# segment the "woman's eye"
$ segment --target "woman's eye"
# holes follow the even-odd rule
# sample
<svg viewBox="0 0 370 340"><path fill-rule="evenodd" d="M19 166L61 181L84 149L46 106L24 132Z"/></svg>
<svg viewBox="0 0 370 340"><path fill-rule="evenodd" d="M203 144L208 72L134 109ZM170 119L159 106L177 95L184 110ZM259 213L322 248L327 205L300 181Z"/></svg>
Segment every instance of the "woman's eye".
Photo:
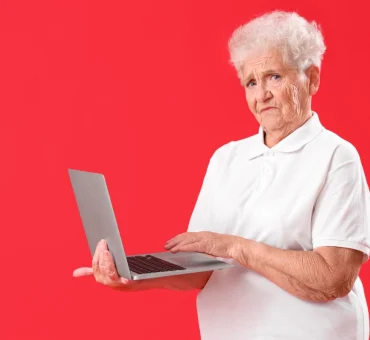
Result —
<svg viewBox="0 0 370 340"><path fill-rule="evenodd" d="M272 75L272 78L276 80L280 79L281 77L281 76L277 74L273 74L275 75Z"/></svg>
<svg viewBox="0 0 370 340"><path fill-rule="evenodd" d="M247 83L246 87L251 87L255 85L256 83L253 81L251 81Z"/></svg>

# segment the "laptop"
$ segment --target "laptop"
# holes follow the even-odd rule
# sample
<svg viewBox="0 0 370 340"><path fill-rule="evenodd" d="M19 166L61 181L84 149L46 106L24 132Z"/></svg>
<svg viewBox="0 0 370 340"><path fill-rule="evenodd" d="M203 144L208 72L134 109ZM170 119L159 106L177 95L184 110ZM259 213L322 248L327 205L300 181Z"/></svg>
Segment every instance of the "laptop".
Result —
<svg viewBox="0 0 370 340"><path fill-rule="evenodd" d="M168 276L187 274L199 272L218 270L234 266L233 264L227 263L205 254L194 252L181 252L175 253L167 252L147 253L127 256L124 249L105 178L103 174L73 169L68 169L70 179L90 251L92 257L95 252L96 246L101 239L105 239L107 243L108 248L112 255L117 271L120 276L130 280L140 280Z"/></svg>

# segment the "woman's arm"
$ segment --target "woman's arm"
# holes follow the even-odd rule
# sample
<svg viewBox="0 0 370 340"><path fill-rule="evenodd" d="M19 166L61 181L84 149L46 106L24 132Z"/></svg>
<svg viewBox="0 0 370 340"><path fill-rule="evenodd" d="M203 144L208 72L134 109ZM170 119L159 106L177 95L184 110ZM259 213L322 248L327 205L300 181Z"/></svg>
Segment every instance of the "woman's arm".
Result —
<svg viewBox="0 0 370 340"><path fill-rule="evenodd" d="M288 292L302 299L311 301L322 302L333 300L337 298L346 296L351 290L360 270L361 265L363 261L363 253L353 249L334 247L320 247L313 251L306 251L284 250L276 248L260 243L245 239L240 240L241 245L235 256L237 261L248 268L253 270L264 276Z"/></svg>
<svg viewBox="0 0 370 340"><path fill-rule="evenodd" d="M196 251L223 258L233 258L242 265L261 274L288 292L300 298L311 301L328 301L347 295L350 291L359 273L363 258L363 253L352 249L336 247L321 247L311 251L283 250L237 236L220 234L211 232L187 232L179 235L167 242L166 249L173 251Z"/></svg>

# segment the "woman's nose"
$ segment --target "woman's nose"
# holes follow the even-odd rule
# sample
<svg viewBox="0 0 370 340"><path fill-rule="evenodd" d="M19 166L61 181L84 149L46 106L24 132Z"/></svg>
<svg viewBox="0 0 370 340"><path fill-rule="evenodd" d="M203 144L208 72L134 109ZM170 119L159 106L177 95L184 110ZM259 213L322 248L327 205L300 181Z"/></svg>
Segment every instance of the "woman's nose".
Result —
<svg viewBox="0 0 370 340"><path fill-rule="evenodd" d="M257 90L256 98L257 102L263 103L264 102L272 97L272 94L270 90L264 86L259 86Z"/></svg>

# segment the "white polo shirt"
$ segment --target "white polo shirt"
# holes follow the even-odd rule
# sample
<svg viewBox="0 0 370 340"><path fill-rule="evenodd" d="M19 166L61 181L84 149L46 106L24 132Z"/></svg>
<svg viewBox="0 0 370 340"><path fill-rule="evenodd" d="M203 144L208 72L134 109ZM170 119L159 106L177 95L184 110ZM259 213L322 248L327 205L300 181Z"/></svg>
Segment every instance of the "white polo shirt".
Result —
<svg viewBox="0 0 370 340"><path fill-rule="evenodd" d="M263 141L263 130L251 137L223 145L212 155L187 231L209 231L240 236L279 248L309 251L321 246L335 246L356 249L368 256L370 252L370 195L359 156L355 148L349 143L323 127L319 121L318 114L314 112L312 117L302 126L272 148L268 148ZM362 284L358 278L351 292L345 297L323 303L304 301L285 291L261 275L236 263L234 267L214 272L197 298L198 316L202 340L267 340L271 339L292 340L302 339L313 340L369 340L369 317Z"/></svg>

